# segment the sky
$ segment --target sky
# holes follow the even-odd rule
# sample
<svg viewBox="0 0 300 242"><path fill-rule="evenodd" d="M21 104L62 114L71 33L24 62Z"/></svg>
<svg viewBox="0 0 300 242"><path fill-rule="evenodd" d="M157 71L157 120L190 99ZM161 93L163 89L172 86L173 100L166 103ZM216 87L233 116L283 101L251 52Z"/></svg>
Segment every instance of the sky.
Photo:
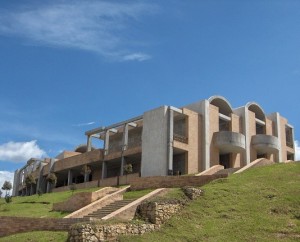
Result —
<svg viewBox="0 0 300 242"><path fill-rule="evenodd" d="M73 150L80 144L86 143L85 131L101 126L104 126L141 115L145 111L164 105L180 107L216 95L223 95L234 108L242 106L251 101L257 102L267 114L277 112L288 119L295 128L295 137L299 160L300 133L299 96L300 78L300 0L193 0L135 1L131 0L113 1L92 0L76 1L22 1L0 1L0 186L6 180L12 181L13 173L16 169L23 167L29 158L54 157L64 150Z"/></svg>

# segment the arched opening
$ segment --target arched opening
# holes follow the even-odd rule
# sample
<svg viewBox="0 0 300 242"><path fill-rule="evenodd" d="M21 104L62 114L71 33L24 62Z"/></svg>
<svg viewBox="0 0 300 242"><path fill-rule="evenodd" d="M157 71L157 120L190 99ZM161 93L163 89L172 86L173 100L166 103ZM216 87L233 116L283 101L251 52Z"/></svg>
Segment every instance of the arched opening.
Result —
<svg viewBox="0 0 300 242"><path fill-rule="evenodd" d="M232 108L230 104L224 97L218 96L214 96L209 99L210 104L211 104L219 108L219 131L230 131L231 129L231 118Z"/></svg>
<svg viewBox="0 0 300 242"><path fill-rule="evenodd" d="M253 112L255 114L256 130L256 134L266 134L266 128L265 121L266 119L265 114L263 110L257 103L252 102L250 103L249 103L245 106L247 107L249 111Z"/></svg>
<svg viewBox="0 0 300 242"><path fill-rule="evenodd" d="M224 114L222 115L230 116L233 111L232 112L232 108L230 104L224 97L220 96L212 96L209 100L210 104L211 104L219 108L219 113Z"/></svg>

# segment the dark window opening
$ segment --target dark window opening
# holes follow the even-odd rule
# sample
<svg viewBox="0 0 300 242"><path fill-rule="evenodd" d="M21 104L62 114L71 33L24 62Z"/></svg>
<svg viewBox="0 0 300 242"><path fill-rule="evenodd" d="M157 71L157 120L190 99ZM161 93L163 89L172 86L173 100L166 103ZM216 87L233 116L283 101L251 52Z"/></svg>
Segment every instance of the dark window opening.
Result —
<svg viewBox="0 0 300 242"><path fill-rule="evenodd" d="M265 126L260 124L256 123L256 134L265 134Z"/></svg>
<svg viewBox="0 0 300 242"><path fill-rule="evenodd" d="M220 118L219 121L219 131L230 131L230 121L227 121Z"/></svg>
<svg viewBox="0 0 300 242"><path fill-rule="evenodd" d="M286 145L291 148L293 148L293 137L292 128L288 127L286 127Z"/></svg>
<svg viewBox="0 0 300 242"><path fill-rule="evenodd" d="M226 169L231 168L230 159L230 154L223 154L219 156L219 164L225 167L223 168Z"/></svg>
<svg viewBox="0 0 300 242"><path fill-rule="evenodd" d="M257 159L263 158L267 158L267 154L257 154Z"/></svg>
<svg viewBox="0 0 300 242"><path fill-rule="evenodd" d="M287 160L294 160L294 154L287 154Z"/></svg>

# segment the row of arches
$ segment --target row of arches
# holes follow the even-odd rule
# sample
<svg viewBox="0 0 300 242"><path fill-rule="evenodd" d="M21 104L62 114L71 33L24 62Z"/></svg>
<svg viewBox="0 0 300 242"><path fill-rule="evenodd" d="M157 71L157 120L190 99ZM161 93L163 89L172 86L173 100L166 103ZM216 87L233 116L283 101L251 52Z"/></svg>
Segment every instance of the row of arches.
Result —
<svg viewBox="0 0 300 242"><path fill-rule="evenodd" d="M213 96L208 99L209 103L219 108L219 112L224 115L229 116L230 116L230 114L234 112L232 107L228 100L222 96L215 95L217 96ZM255 102L248 102L245 106L248 110L253 112L255 114L255 118L265 122L266 117L265 113L260 105Z"/></svg>

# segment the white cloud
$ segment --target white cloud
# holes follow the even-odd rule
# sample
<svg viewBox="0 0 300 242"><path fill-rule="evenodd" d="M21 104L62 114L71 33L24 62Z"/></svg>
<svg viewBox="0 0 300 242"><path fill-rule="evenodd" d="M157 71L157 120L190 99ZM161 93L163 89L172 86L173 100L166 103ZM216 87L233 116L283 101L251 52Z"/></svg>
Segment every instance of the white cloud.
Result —
<svg viewBox="0 0 300 242"><path fill-rule="evenodd" d="M5 10L0 11L0 33L7 35L12 35L25 38L38 45L46 45L73 48L96 52L106 58L118 60L137 60L139 61L149 59L149 55L131 50L136 48L131 47L139 41L131 38L130 37L130 27L134 26L133 22L138 22L143 15L157 13L157 7L143 2L124 3L97 1L90 0L88 1L65 1L58 3L53 3L48 5L34 6L26 6L9 11Z"/></svg>
<svg viewBox="0 0 300 242"><path fill-rule="evenodd" d="M296 161L300 160L300 142L296 140L295 143L295 149L296 151L295 160L298 160Z"/></svg>
<svg viewBox="0 0 300 242"><path fill-rule="evenodd" d="M96 123L92 121L92 122L83 123L71 125L77 127L85 126L88 126Z"/></svg>
<svg viewBox="0 0 300 242"><path fill-rule="evenodd" d="M12 184L13 186L13 182L14 174L13 172L5 171L0 171L0 189L1 189L5 181L10 181ZM5 195L5 191L1 190L3 191L2 197L6 196ZM11 189L10 194L12 191Z"/></svg>
<svg viewBox="0 0 300 242"><path fill-rule="evenodd" d="M124 61L128 61L132 60L143 61L147 60L151 58L149 55L141 53L132 53L134 54L125 55L123 58Z"/></svg>
<svg viewBox="0 0 300 242"><path fill-rule="evenodd" d="M0 160L4 161L19 162L23 162L28 160L31 158L40 158L44 156L46 156L46 152L44 150L40 149L36 142L36 140L31 140L33 141L25 142L13 142L13 141L0 145Z"/></svg>

